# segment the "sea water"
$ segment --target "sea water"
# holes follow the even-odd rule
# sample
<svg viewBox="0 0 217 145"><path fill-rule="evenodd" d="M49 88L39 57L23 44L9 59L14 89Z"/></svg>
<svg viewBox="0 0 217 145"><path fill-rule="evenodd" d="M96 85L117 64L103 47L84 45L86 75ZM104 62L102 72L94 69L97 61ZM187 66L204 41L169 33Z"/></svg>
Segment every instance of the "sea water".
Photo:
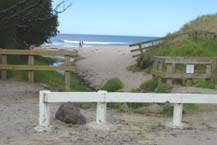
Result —
<svg viewBox="0 0 217 145"><path fill-rule="evenodd" d="M54 37L49 40L49 43L44 44L48 46L52 46L71 47L78 47L81 40L85 44L82 46L86 47L103 46L116 46L127 45L139 42L147 41L150 40L158 38L156 37L135 36L121 36L103 35L95 35L77 34L58 34L58 35Z"/></svg>

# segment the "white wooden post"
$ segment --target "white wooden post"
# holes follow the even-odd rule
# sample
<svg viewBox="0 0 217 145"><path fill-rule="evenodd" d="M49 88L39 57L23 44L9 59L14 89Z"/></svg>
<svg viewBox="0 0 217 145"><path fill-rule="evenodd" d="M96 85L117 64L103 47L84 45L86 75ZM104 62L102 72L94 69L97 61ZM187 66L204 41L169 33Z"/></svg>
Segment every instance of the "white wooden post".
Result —
<svg viewBox="0 0 217 145"><path fill-rule="evenodd" d="M183 105L184 104L176 104L178 103L174 104L173 117L173 128L183 128L182 119Z"/></svg>
<svg viewBox="0 0 217 145"><path fill-rule="evenodd" d="M98 102L97 104L96 115L96 123L99 125L105 124L106 122L106 118L107 104L104 102ZM104 98L102 99L105 101L107 92L105 91L99 91L97 92L102 95L99 96Z"/></svg>
<svg viewBox="0 0 217 145"><path fill-rule="evenodd" d="M45 131L49 129L50 121L50 111L49 106L46 102L45 104L45 97L46 93L48 93L51 91L40 91L39 104L39 123L37 127L35 129L38 131Z"/></svg>

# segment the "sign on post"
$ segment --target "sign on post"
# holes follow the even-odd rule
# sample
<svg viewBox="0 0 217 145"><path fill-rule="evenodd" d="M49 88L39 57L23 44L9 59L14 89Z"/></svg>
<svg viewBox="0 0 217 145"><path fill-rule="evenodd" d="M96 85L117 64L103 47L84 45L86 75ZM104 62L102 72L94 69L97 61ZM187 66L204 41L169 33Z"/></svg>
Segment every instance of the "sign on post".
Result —
<svg viewBox="0 0 217 145"><path fill-rule="evenodd" d="M194 64L187 64L186 67L186 73L189 74L193 74L194 72Z"/></svg>

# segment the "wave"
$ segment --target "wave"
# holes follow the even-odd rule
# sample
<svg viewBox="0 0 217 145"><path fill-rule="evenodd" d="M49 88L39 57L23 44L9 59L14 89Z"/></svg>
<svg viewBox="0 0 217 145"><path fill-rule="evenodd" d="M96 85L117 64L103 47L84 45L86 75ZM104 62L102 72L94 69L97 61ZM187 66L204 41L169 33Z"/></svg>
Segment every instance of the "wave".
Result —
<svg viewBox="0 0 217 145"><path fill-rule="evenodd" d="M68 43L72 43L79 44L80 42L81 41L77 41L67 40L62 40L63 42Z"/></svg>
<svg viewBox="0 0 217 145"><path fill-rule="evenodd" d="M116 45L114 44L119 45L125 45L129 43L123 42L104 42L100 41L102 42L98 41L83 41L84 45L86 44L89 45L87 44L96 45ZM63 40L63 42L68 43L78 44L81 42L79 41L65 40Z"/></svg>

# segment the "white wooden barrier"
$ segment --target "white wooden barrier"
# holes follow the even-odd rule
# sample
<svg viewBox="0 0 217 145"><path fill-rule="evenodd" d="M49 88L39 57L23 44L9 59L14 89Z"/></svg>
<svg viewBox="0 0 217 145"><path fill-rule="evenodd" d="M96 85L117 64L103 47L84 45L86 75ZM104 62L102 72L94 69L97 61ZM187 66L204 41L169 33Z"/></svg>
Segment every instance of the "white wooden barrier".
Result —
<svg viewBox="0 0 217 145"><path fill-rule="evenodd" d="M112 93L104 91L92 92L56 92L44 91L40 91L39 110L39 125L35 129L39 131L47 130L50 125L50 117L49 104L54 103L78 102L82 103L83 102L97 102L96 117L96 123L100 125L106 123L106 103L117 103L121 102L134 103L164 103L168 102L174 104L173 119L172 126L170 127L177 128L183 128L182 121L183 103L212 104L217 104L217 94L186 94L164 93L126 93L112 92Z"/></svg>

